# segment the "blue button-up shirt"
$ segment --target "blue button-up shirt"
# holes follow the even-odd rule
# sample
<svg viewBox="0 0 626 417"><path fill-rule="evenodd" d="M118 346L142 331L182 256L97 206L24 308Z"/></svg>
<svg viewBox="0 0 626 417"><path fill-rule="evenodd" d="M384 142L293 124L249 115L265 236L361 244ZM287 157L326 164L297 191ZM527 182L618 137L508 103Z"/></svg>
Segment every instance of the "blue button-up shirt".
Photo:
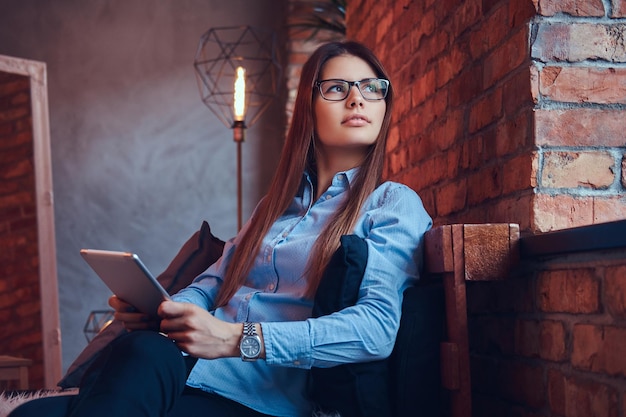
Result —
<svg viewBox="0 0 626 417"><path fill-rule="evenodd" d="M311 318L313 300L304 296L307 286L304 274L308 258L316 238L329 218L345 199L356 169L335 174L330 188L315 202L312 180L305 175L299 192L288 209L273 225L264 239L251 271L244 284L226 306L211 311L216 317L229 322L249 321L261 323L267 359L244 363L240 358L225 358L213 360L199 360L190 374L187 384L234 400L265 414L289 417L311 415L311 406L306 394L307 370L312 367L328 367L344 363L378 360L389 356L393 348L400 319L402 295L405 288L417 279L421 262L423 235L433 224L417 194L405 185L392 182L384 182L367 199L353 233L365 239L368 246L368 261L356 305L325 317ZM177 301L190 302L211 310L228 263L242 233L225 244L223 256L188 287L172 297Z"/></svg>

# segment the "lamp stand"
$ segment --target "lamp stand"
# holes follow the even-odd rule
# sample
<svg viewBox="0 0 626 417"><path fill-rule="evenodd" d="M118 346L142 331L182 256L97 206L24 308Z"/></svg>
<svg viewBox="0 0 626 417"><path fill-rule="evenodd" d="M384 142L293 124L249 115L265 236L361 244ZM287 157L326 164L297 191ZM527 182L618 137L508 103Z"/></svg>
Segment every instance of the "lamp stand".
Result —
<svg viewBox="0 0 626 417"><path fill-rule="evenodd" d="M246 126L244 121L234 121L232 126L233 132L233 138L236 143L237 150L236 151L236 165L237 187L237 231L240 231L242 226L242 144L245 138L245 130Z"/></svg>

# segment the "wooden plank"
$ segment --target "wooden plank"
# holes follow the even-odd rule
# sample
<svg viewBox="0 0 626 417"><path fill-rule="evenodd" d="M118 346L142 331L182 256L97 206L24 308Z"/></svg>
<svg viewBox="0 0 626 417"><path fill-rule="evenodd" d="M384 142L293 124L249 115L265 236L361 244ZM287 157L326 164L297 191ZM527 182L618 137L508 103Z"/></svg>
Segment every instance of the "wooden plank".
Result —
<svg viewBox="0 0 626 417"><path fill-rule="evenodd" d="M434 227L425 234L424 256L425 260L425 268L426 272L435 274L453 271L452 241L451 236L451 226L449 225Z"/></svg>
<svg viewBox="0 0 626 417"><path fill-rule="evenodd" d="M519 258L517 247L519 239L519 226L510 224L465 224L463 228L463 237L465 270L464 275L466 280L473 281L501 280L506 278L513 264L517 262Z"/></svg>

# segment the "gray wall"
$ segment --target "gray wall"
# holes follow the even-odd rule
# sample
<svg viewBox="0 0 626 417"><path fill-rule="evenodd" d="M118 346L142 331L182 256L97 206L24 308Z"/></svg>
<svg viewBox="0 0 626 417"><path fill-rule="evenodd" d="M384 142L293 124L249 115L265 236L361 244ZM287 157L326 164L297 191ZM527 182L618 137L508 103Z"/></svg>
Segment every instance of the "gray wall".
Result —
<svg viewBox="0 0 626 417"><path fill-rule="evenodd" d="M80 248L87 247L138 252L150 269L157 273L163 270L185 240L207 219L216 235L225 239L236 233L236 149L230 129L219 122L201 101L193 69L193 61L200 36L211 27L250 25L276 30L283 40L284 25L283 2L276 0L54 0L0 0L0 54L42 61L47 64L48 76L60 309L62 337L63 365L64 371L87 343L82 330L90 311L106 308L109 292L78 255ZM244 222L265 190L275 167L284 136L284 102L277 100L263 119L249 130L243 148Z"/></svg>

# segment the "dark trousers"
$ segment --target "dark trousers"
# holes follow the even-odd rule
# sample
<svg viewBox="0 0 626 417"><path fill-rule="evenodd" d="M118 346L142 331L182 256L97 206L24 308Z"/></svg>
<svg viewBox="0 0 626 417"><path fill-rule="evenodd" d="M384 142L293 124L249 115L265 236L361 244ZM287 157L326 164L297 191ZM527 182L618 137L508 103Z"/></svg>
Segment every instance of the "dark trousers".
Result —
<svg viewBox="0 0 626 417"><path fill-rule="evenodd" d="M109 417L113 416L126 417L201 417L258 417L263 415L240 404L222 397L186 387L185 382L195 360L183 357L175 344L158 333L146 331L135 331L120 337L103 350L95 362L85 374L78 395L54 396L30 401L16 408L8 417Z"/></svg>

